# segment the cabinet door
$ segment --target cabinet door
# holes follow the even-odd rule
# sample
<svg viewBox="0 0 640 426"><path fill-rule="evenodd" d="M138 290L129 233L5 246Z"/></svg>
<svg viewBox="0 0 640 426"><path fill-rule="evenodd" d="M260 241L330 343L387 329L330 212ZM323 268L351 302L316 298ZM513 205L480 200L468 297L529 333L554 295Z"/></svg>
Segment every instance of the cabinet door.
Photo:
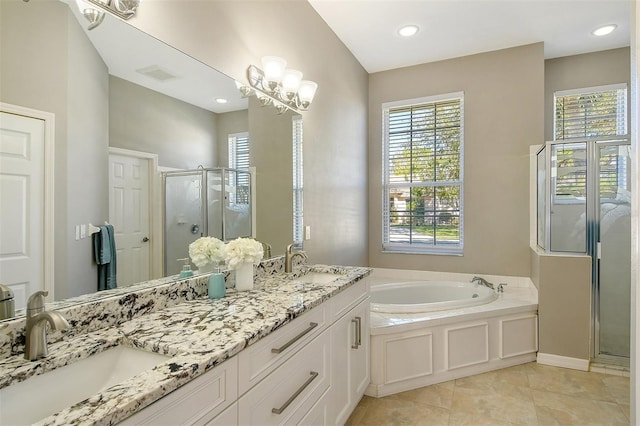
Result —
<svg viewBox="0 0 640 426"><path fill-rule="evenodd" d="M333 424L344 424L364 393L369 381L369 299L367 298L346 314L331 327L332 349L332 375L331 390L333 402L330 407L329 418Z"/></svg>
<svg viewBox="0 0 640 426"><path fill-rule="evenodd" d="M369 317L369 298L358 305L352 312L351 316L355 319L359 318L353 326L359 327L360 338L357 349L351 349L349 362L350 388L353 401L350 412L353 410L362 397L370 381L370 337L369 326L370 322Z"/></svg>
<svg viewBox="0 0 640 426"><path fill-rule="evenodd" d="M236 402L214 418L205 424L207 426L234 426L238 425L238 403Z"/></svg>

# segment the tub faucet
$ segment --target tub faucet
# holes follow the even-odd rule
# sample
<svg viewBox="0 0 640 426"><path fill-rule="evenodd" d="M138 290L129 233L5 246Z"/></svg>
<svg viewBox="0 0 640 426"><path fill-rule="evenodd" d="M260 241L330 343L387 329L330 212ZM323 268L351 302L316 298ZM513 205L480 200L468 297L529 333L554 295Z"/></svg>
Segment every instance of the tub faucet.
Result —
<svg viewBox="0 0 640 426"><path fill-rule="evenodd" d="M62 314L56 311L44 311L44 298L49 293L45 291L38 291L29 297L27 304L27 310L25 353L24 358L32 361L46 357L48 353L47 346L46 323L48 322L51 328L55 330L62 330L68 328L69 324Z"/></svg>
<svg viewBox="0 0 640 426"><path fill-rule="evenodd" d="M483 278L482 277L474 276L471 281L473 283L477 283L481 285L483 285L491 289L494 289L494 285Z"/></svg>
<svg viewBox="0 0 640 426"><path fill-rule="evenodd" d="M285 273L289 273L293 272L293 266L292 261L295 256L299 256L306 260L308 258L305 252L299 251L293 252L293 248L294 244L291 244L287 246L285 253Z"/></svg>

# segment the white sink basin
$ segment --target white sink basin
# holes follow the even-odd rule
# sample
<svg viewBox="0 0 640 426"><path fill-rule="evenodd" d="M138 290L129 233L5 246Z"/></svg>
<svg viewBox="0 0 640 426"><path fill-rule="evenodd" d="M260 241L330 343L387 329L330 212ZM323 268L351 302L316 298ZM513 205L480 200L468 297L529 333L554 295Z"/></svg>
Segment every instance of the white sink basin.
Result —
<svg viewBox="0 0 640 426"><path fill-rule="evenodd" d="M297 282L302 283L323 284L331 282L341 277L340 274L321 272L308 272L308 273L300 277L295 280Z"/></svg>
<svg viewBox="0 0 640 426"><path fill-rule="evenodd" d="M0 390L0 425L16 425L31 424L73 405L114 385L122 382L136 375L168 360L167 356L123 346L113 348L65 366L28 379Z"/></svg>

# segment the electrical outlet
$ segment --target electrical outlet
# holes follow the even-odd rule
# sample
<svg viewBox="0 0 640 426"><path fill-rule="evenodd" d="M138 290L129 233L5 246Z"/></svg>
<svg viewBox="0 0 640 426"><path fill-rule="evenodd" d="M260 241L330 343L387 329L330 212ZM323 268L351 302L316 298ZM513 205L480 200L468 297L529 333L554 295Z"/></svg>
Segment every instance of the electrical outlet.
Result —
<svg viewBox="0 0 640 426"><path fill-rule="evenodd" d="M80 227L81 226L77 225L75 227L75 239L76 241L80 239Z"/></svg>
<svg viewBox="0 0 640 426"><path fill-rule="evenodd" d="M311 227L309 226L305 226L305 240L310 240L311 238Z"/></svg>
<svg viewBox="0 0 640 426"><path fill-rule="evenodd" d="M81 226L80 224L80 238L82 239L86 238L86 224L82 224Z"/></svg>

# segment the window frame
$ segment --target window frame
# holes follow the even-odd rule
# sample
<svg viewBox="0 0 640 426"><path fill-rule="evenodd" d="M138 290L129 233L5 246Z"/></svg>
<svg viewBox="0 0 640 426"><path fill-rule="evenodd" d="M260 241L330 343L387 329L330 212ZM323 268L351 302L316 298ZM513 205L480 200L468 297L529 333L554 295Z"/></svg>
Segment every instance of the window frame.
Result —
<svg viewBox="0 0 640 426"><path fill-rule="evenodd" d="M382 253L442 255L462 256L464 251L464 123L464 91L383 103L382 108L382 214ZM390 188L401 186L389 182L390 175L389 164L389 138L389 111L396 108L417 106L425 104L435 104L459 100L460 106L460 118L459 179L455 181L424 181L420 183L410 182L403 183L401 187L422 187L459 186L459 243L455 245L448 244L442 245L421 245L414 243L406 243L390 242L390 211L389 206Z"/></svg>
<svg viewBox="0 0 640 426"><path fill-rule="evenodd" d="M304 199L304 165L303 146L304 138L303 117L300 115L294 115L292 118L292 157L293 179L292 185L293 199L293 242L297 248L302 248L304 239L304 211L303 207Z"/></svg>

